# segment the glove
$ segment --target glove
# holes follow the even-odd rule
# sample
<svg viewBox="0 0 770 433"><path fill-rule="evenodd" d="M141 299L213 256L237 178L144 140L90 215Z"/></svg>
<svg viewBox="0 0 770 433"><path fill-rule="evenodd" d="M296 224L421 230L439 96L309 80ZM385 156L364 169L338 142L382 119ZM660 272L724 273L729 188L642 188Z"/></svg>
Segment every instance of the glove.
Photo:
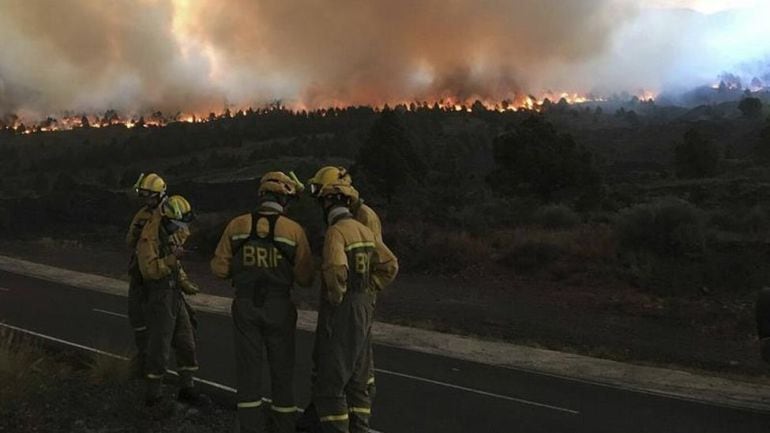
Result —
<svg viewBox="0 0 770 433"><path fill-rule="evenodd" d="M194 295L200 292L200 289L198 285L193 282L189 280L186 279L179 282L180 287L183 292L184 293L188 295Z"/></svg>

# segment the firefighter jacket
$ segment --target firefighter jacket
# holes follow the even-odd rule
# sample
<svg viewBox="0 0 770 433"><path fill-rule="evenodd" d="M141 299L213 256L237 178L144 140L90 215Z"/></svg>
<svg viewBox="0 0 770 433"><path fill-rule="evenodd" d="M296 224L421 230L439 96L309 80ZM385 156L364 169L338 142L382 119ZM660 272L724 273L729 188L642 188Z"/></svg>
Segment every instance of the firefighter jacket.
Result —
<svg viewBox="0 0 770 433"><path fill-rule="evenodd" d="M156 209L142 231L136 247L136 254L140 272L145 281L158 281L170 278L178 279L180 267L176 256L170 253L172 245L181 246L189 234L181 230L170 237L162 226L162 218L159 209Z"/></svg>
<svg viewBox="0 0 770 433"><path fill-rule="evenodd" d="M226 227L215 251L215 255L210 264L212 272L218 277L225 279L232 279L234 287L265 283L272 286L291 286L294 282L306 288L312 284L314 273L312 256L305 231L299 224L271 208L259 208L256 212L242 215L232 220Z"/></svg>
<svg viewBox="0 0 770 433"><path fill-rule="evenodd" d="M134 250L141 235L143 229L146 224L152 217L154 211L155 210L144 205L134 216L130 224L126 237L126 243L130 250Z"/></svg>
<svg viewBox="0 0 770 433"><path fill-rule="evenodd" d="M327 230L324 244L322 270L324 297L333 304L339 304L348 290L357 290L374 293L388 286L395 278L398 272L398 262L396 257L383 242L376 240L375 235L366 227L355 219L348 216L337 219Z"/></svg>
<svg viewBox="0 0 770 433"><path fill-rule="evenodd" d="M355 219L371 230L375 237L376 241L383 242L381 221L379 217L373 209L365 204L359 199L352 204L350 208L352 214Z"/></svg>

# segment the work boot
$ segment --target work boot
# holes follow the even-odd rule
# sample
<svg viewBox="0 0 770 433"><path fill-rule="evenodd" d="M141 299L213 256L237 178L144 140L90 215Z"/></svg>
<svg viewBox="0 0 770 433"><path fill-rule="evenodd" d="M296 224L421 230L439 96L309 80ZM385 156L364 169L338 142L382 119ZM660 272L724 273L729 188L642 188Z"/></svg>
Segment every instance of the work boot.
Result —
<svg viewBox="0 0 770 433"><path fill-rule="evenodd" d="M129 367L130 375L131 379L143 379L145 376L144 368L145 362L145 357L141 354L138 353L131 358Z"/></svg>
<svg viewBox="0 0 770 433"><path fill-rule="evenodd" d="M207 406L210 401L208 397L198 392L195 388L191 387L185 387L180 389L177 396L177 400L182 403L190 405L199 407L203 406Z"/></svg>
<svg viewBox="0 0 770 433"><path fill-rule="evenodd" d="M163 399L163 391L162 380L146 380L145 399L145 405L149 407L154 406L158 403Z"/></svg>
<svg viewBox="0 0 770 433"><path fill-rule="evenodd" d="M315 433L321 433L321 428L320 421L315 407L312 401L305 409L304 411L298 419L296 425L296 430L300 432Z"/></svg>

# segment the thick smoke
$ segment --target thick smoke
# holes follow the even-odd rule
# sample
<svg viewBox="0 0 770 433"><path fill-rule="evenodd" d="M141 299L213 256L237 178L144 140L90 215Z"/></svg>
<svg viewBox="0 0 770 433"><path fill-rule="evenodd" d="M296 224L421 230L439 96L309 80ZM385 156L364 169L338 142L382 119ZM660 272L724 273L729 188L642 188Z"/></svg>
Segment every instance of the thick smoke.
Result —
<svg viewBox="0 0 770 433"><path fill-rule="evenodd" d="M679 21L693 19L668 16L666 28L644 29L645 15L632 0L227 0L70 0L50 1L0 0L0 113L15 112L43 115L63 112L99 112L112 107L122 112L219 110L226 106L261 105L275 100L306 107L341 104L371 104L443 98L500 100L539 91L604 92L659 87L671 80L669 64L685 48L677 43ZM622 41L639 46L618 46Z"/></svg>

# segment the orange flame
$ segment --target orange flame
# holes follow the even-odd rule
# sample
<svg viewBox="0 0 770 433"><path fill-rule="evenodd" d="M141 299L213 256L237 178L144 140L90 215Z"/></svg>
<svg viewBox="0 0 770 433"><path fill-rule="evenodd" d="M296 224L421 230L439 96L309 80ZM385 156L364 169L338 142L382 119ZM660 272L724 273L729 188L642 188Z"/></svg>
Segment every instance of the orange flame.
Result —
<svg viewBox="0 0 770 433"><path fill-rule="evenodd" d="M111 109L101 117L92 115L49 117L42 121L26 123L14 115L4 122L0 117L0 130L9 129L19 134L27 134L39 132L48 132L86 128L99 128L116 125L128 128L147 127L162 127L175 122L190 123L205 123L213 120L234 117L229 109L217 113L179 113L170 117L157 112L144 116L121 117ZM498 101L471 99L445 98L430 102L404 101L372 107L377 112L382 111L387 106L407 111L435 107L446 112L472 112L476 110L484 110L500 112L535 111L542 111L546 104L564 102L570 105L575 105L606 101L606 99L574 93L565 93L545 92L539 97L528 95L517 95L511 98ZM323 108L311 109L303 103L288 104L274 103L259 109L245 108L236 111L236 116L244 115L246 112L262 114L277 110L285 110L295 113L308 112L325 117L331 113L336 115L335 110L352 106L341 101L336 101ZM655 94L649 91L640 91L637 96L640 100L652 102L655 98Z"/></svg>

